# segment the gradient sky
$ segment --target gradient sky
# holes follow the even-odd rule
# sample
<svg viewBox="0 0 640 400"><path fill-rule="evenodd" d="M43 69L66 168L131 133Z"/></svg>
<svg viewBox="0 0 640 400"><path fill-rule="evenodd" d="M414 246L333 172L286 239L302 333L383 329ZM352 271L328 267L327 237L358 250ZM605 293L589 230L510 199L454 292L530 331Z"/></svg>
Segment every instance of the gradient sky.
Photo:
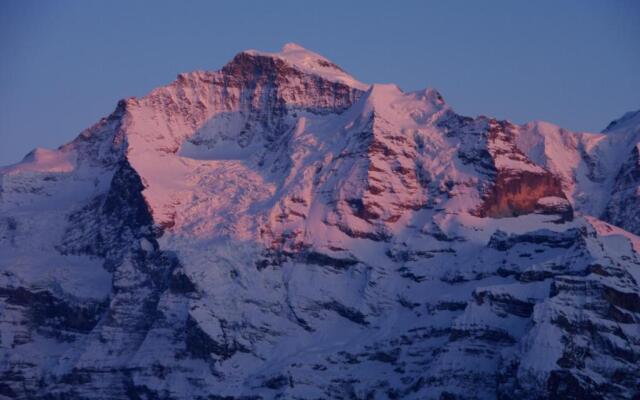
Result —
<svg viewBox="0 0 640 400"><path fill-rule="evenodd" d="M72 139L82 130L111 112L119 98L144 95L155 87L171 82L179 72L201 69L217 70L242 49L278 50L285 42L296 42L331 59L363 82L396 83L406 91L435 86L458 112L473 116L481 114L505 118L520 123L540 118L574 130L598 131L625 112L640 108L640 0L473 1L226 1L31 1L4 0L0 2L0 165L16 162L35 146L54 148Z"/></svg>

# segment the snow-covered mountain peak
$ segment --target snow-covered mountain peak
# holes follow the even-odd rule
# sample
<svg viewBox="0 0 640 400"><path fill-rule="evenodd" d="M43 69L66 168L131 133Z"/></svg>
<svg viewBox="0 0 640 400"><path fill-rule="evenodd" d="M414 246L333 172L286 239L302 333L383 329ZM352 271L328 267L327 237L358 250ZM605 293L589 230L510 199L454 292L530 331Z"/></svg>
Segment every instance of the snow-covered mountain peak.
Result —
<svg viewBox="0 0 640 400"><path fill-rule="evenodd" d="M434 104L440 105L444 105L445 101L440 92L433 88L429 87L421 90L415 91L410 94L414 95L418 99L426 100Z"/></svg>
<svg viewBox="0 0 640 400"><path fill-rule="evenodd" d="M366 113L374 113L377 117L382 117L388 122L404 128L426 126L434 122L434 115L439 115L446 110L450 110L439 93L434 89L428 88L423 90L406 93L401 90L396 84L373 84L361 98L358 105L353 108L361 107L361 112Z"/></svg>
<svg viewBox="0 0 640 400"><path fill-rule="evenodd" d="M613 121L603 130L603 133L620 132L626 132L631 131L640 133L640 110L635 111L631 111L626 113L620 118Z"/></svg>
<svg viewBox="0 0 640 400"><path fill-rule="evenodd" d="M359 81L347 73L337 65L323 56L294 43L286 43L280 52L267 52L255 50L247 50L241 53L256 56L272 57L283 61L304 73L321 77L330 81L343 83L351 87L363 90L367 89L368 85Z"/></svg>
<svg viewBox="0 0 640 400"><path fill-rule="evenodd" d="M316 53L311 51L296 43L292 42L289 42L284 44L281 51L282 53L301 52L309 53L311 55L317 57L321 57Z"/></svg>
<svg viewBox="0 0 640 400"><path fill-rule="evenodd" d="M395 103L404 97L404 93L396 84L372 84L363 97L361 101L364 101L365 107L368 109L384 108L389 107L391 103Z"/></svg>
<svg viewBox="0 0 640 400"><path fill-rule="evenodd" d="M25 173L23 172L40 173L46 172L57 173L68 172L74 169L74 165L73 154L59 151L42 148L36 148L25 156L19 163L5 167L0 167L0 172L10 174Z"/></svg>
<svg viewBox="0 0 640 400"><path fill-rule="evenodd" d="M574 132L543 121L522 125L487 117L472 118L455 113L434 88L405 93L395 84L363 85L324 57L290 43L277 53L244 51L218 71L197 71L178 75L177 80L144 96L120 101L115 111L57 150L37 149L19 163L0 170L0 398L36 399L355 399L636 398L640 380L640 256L640 140L635 132L638 115L631 112L616 123L616 134Z"/></svg>

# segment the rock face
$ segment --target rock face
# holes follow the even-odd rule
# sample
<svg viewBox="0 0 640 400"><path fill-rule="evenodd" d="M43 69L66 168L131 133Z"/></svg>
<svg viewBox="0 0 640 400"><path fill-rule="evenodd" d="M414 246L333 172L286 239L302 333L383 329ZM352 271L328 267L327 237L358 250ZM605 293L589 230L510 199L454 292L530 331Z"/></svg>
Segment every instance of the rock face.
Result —
<svg viewBox="0 0 640 400"><path fill-rule="evenodd" d="M640 395L640 276L639 170L640 113L629 113L600 133L576 133L542 122L518 125L485 117L458 116L435 89L406 93L394 85L367 85L356 80L331 61L291 43L279 53L243 51L218 72L192 72L142 98L121 101L114 112L57 150L36 149L20 163L0 169L0 397L26 399L310 399L633 398Z"/></svg>
<svg viewBox="0 0 640 400"><path fill-rule="evenodd" d="M636 145L631 151L628 157L617 174L610 199L604 212L603 219L632 232L640 233L640 212L637 207L640 203L640 145Z"/></svg>
<svg viewBox="0 0 640 400"><path fill-rule="evenodd" d="M493 218L512 217L534 212L538 207L539 200L548 197L554 197L565 198L559 178L553 174L530 161L516 145L514 131L518 128L506 122L491 121L488 130L488 144L487 149L492 158L494 168L496 172L491 190L481 207L479 215Z"/></svg>

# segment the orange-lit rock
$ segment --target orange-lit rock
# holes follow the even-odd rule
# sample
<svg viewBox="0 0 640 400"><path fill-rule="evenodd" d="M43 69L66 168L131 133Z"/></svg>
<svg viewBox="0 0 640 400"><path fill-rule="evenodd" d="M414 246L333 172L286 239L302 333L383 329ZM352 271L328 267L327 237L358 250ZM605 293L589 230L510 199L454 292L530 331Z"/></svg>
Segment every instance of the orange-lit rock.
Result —
<svg viewBox="0 0 640 400"><path fill-rule="evenodd" d="M532 213L537 209L538 200L547 197L556 197L564 199L567 198L562 191L559 179L550 173L536 173L528 171L500 171L497 176L495 183L478 212L478 216L495 218L510 217Z"/></svg>

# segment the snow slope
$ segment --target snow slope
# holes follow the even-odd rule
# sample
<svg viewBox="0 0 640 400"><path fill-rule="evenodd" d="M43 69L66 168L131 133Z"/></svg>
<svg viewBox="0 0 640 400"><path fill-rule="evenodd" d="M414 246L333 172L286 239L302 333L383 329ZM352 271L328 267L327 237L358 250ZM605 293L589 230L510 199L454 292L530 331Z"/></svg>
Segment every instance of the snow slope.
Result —
<svg viewBox="0 0 640 400"><path fill-rule="evenodd" d="M278 53L243 51L219 71L180 74L177 80L144 96L121 101L113 113L58 150L35 150L20 163L0 169L0 395L10 398L146 399L487 398L634 398L640 383L640 250L638 147L640 140L638 114L629 113L602 133L575 133L541 121L522 125L490 118L458 116L435 89L405 93L395 85L363 84L323 57L292 43Z"/></svg>

